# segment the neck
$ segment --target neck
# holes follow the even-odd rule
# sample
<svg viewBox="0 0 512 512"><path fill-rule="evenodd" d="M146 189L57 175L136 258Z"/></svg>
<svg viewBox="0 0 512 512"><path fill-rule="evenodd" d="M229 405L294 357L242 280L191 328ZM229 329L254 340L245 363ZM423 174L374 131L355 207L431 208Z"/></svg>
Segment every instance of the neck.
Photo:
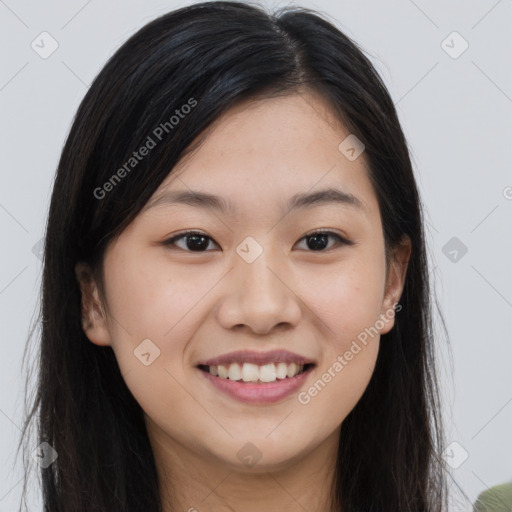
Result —
<svg viewBox="0 0 512 512"><path fill-rule="evenodd" d="M234 465L228 461L221 460L207 454L199 454L170 438L158 429L151 428L150 438L154 453L159 480L163 512L172 512L178 510L190 512L225 512L232 511L257 512L264 510L286 510L290 512L320 512L333 511L331 497L339 435L339 427L322 444L291 460L285 461L278 465L265 465L258 463L246 468L243 464Z"/></svg>

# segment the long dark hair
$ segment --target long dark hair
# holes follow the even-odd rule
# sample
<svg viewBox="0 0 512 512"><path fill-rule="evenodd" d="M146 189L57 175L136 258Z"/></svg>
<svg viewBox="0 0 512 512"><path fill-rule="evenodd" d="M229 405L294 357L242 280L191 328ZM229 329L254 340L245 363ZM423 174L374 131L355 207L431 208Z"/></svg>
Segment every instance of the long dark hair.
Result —
<svg viewBox="0 0 512 512"><path fill-rule="evenodd" d="M378 199L387 254L406 234L412 242L412 252L394 329L383 335L374 373L361 399L342 424L332 501L334 509L349 512L445 511L446 487L445 469L440 454L444 446L435 358L428 266L422 209L406 141L393 103L379 75L358 45L336 28L323 14L296 6L282 8L270 15L257 5L227 1L197 3L166 14L144 26L118 49L94 80L79 107L61 154L55 179L46 229L42 284L40 353L37 360L38 376L36 392L24 425L24 436L37 415L38 440L28 451L45 442L59 454L54 463L40 469L45 512L161 512L156 467L141 408L126 386L111 348L98 346L88 341L81 324L81 296L74 270L77 261L88 262L101 282L102 258L106 247L136 216L178 161L200 144L209 126L232 106L246 99L271 97L309 90L322 93L346 127L364 143L370 178ZM118 172L159 126L163 140L128 172ZM192 106L178 122L169 120L185 104Z"/></svg>

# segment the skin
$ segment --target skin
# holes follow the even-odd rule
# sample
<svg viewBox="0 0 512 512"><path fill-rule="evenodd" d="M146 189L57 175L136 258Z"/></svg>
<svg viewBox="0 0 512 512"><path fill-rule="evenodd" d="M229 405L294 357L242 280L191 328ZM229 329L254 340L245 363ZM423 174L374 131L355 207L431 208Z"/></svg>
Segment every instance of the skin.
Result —
<svg viewBox="0 0 512 512"><path fill-rule="evenodd" d="M204 145L181 161L153 195L148 205L164 191L190 189L215 194L233 202L237 212L233 216L195 206L162 203L144 210L107 249L104 259L104 297L84 264L77 264L76 273L81 286L84 330L92 343L113 349L127 385L143 409L159 476L165 510L234 511L287 510L293 512L328 510L339 436L343 421L360 399L373 373L382 335L394 327L393 309L402 294L411 248L409 239L396 248L386 276L384 241L377 199L368 177L364 154L350 162L337 147L351 133L336 119L322 97L310 92L299 94L238 104L215 123ZM306 404L299 403L296 393L274 404L249 405L224 395L199 375L198 362L235 350L265 351L284 348L315 360L317 365L300 391L308 390L346 352L364 329L373 326L382 318L378 331L330 382ZM321 204L290 212L283 209L293 194L314 191L331 186L356 195L364 206L360 210L344 204ZM235 250L248 235L254 238L264 251L253 263L247 263ZM197 230L208 236L202 250L194 251L194 242L185 237L175 242L174 248L162 242L187 229ZM161 354L147 367L133 353L144 339L150 339ZM318 230L332 231L353 241L354 245L341 244L331 235L319 250L306 234ZM249 442L262 457L250 468L236 454Z"/></svg>

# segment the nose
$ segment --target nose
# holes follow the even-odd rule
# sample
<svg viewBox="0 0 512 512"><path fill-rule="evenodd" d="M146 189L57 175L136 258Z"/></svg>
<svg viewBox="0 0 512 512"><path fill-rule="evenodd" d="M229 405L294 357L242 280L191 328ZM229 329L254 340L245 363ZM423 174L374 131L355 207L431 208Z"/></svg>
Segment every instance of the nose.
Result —
<svg viewBox="0 0 512 512"><path fill-rule="evenodd" d="M246 329L258 334L269 334L274 328L296 326L301 318L301 302L296 294L293 280L289 272L285 272L283 265L278 265L276 258L273 258L269 250L265 250L254 262L249 263L237 255L234 259L234 268L228 274L224 283L224 292L221 299L221 304L217 312L219 323L226 329Z"/></svg>

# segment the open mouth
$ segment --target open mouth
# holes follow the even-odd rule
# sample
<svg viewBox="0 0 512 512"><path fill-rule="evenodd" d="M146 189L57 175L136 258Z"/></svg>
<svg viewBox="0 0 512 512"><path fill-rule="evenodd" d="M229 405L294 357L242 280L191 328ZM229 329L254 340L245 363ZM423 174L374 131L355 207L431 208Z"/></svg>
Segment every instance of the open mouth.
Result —
<svg viewBox="0 0 512 512"><path fill-rule="evenodd" d="M239 383L256 384L263 384L292 379L302 374L311 370L316 364L312 363L301 365L293 363L287 363L271 363L259 366L251 363L233 363L229 365L220 365L216 366L198 365L199 369L215 377L225 380L238 381Z"/></svg>

